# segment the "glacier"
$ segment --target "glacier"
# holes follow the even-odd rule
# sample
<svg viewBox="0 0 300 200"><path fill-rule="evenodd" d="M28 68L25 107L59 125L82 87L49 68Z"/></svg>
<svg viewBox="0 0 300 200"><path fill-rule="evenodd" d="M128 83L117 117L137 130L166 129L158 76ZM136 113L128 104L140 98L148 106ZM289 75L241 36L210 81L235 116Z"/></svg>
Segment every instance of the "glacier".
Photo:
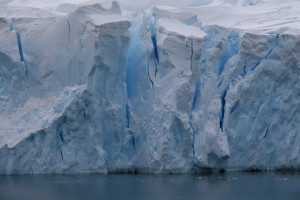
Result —
<svg viewBox="0 0 300 200"><path fill-rule="evenodd" d="M0 174L64 174L87 173L196 173L210 171L236 171L300 169L300 138L299 134L300 110L300 30L300 2L290 0L285 2L275 1L218 0L174 2L142 1L134 5L128 1L113 2L87 1L29 1L12 0L0 2Z"/></svg>

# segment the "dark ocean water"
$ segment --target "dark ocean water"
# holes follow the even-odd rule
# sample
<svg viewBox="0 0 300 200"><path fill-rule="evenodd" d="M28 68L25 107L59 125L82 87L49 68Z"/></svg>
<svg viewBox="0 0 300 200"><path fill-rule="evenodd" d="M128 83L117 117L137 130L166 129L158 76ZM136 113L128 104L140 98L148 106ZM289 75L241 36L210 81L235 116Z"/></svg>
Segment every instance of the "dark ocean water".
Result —
<svg viewBox="0 0 300 200"><path fill-rule="evenodd" d="M300 200L300 172L295 173L232 173L205 175L60 175L16 176L0 176L0 200L78 200L144 200L190 200L194 199L201 200Z"/></svg>

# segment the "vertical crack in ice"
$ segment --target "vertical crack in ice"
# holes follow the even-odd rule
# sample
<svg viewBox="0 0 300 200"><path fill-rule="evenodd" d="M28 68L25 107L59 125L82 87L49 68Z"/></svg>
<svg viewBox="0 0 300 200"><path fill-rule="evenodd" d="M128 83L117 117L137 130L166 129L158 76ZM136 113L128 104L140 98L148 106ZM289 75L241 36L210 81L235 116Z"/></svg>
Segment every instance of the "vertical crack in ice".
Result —
<svg viewBox="0 0 300 200"><path fill-rule="evenodd" d="M61 131L59 134L60 138L63 143L65 142L63 137L63 133Z"/></svg>
<svg viewBox="0 0 300 200"><path fill-rule="evenodd" d="M21 36L19 29L18 31L17 29L16 33L18 48L20 56L20 59L22 63L23 61L25 68L25 72L27 79L28 77L28 70L25 58L24 57L22 45Z"/></svg>
<svg viewBox="0 0 300 200"><path fill-rule="evenodd" d="M19 53L20 57L20 61L24 63L25 69L25 74L28 79L28 70L25 58L24 57L23 50L22 46L21 35L19 30L16 30L16 36L18 48ZM11 32L15 30L14 23L12 19L13 18L9 18L8 17L7 22L9 26L9 29Z"/></svg>
<svg viewBox="0 0 300 200"><path fill-rule="evenodd" d="M150 72L150 60L148 46L147 44L147 73L149 80L151 84L152 90L154 93L155 95L154 84L154 83L151 77ZM156 72L158 71L155 71L155 76L156 74ZM155 69L157 70L157 68Z"/></svg>
<svg viewBox="0 0 300 200"><path fill-rule="evenodd" d="M269 125L266 130L263 138L267 138L265 137L267 136L269 131L270 125Z"/></svg>
<svg viewBox="0 0 300 200"><path fill-rule="evenodd" d="M68 39L67 52L69 50L70 42L71 28L70 23L68 17L65 19L67 20L68 30Z"/></svg>
<svg viewBox="0 0 300 200"><path fill-rule="evenodd" d="M192 138L190 139L192 139L191 143L192 147L193 161L194 164L195 160L195 131L194 127L192 123L192 113L189 119L189 124L192 131L192 136L191 134Z"/></svg>
<svg viewBox="0 0 300 200"><path fill-rule="evenodd" d="M268 52L263 58L263 59L257 62L258 63L254 65L251 69L252 71L256 69L256 67L260 65L262 61L268 59L272 54L274 50L278 45L279 41L279 34L277 34L272 45L272 47Z"/></svg>
<svg viewBox="0 0 300 200"><path fill-rule="evenodd" d="M156 19L155 14L152 14L151 17L150 25L151 39L153 46L155 58L155 77L157 74L159 61L159 55L157 42L156 31Z"/></svg>
<svg viewBox="0 0 300 200"><path fill-rule="evenodd" d="M195 129L192 122L193 116L193 110L195 109L197 100L199 95L198 88L198 83L195 88L195 89L192 105L191 113L189 119L189 124L192 131L191 134L191 138L192 142L191 140L192 149L193 159L193 163L195 163Z"/></svg>
<svg viewBox="0 0 300 200"><path fill-rule="evenodd" d="M194 144L195 138L195 132L192 122L192 114L194 106L194 101L196 101L196 91L197 89L195 88L194 96L193 98L192 107L191 114L189 120L189 124L192 130L192 143L191 141L192 145L192 150L193 158L193 162L194 164L195 156ZM193 57L194 53L193 44L193 37L191 40L191 50L190 63L190 67L193 74Z"/></svg>
<svg viewBox="0 0 300 200"><path fill-rule="evenodd" d="M192 106L192 110L195 110L196 106L198 102L198 100L200 93L200 83L199 81L196 85L196 86L193 99Z"/></svg>
<svg viewBox="0 0 300 200"><path fill-rule="evenodd" d="M159 58L158 49L156 35L152 35L151 38L153 44L155 56L155 58L157 62L156 64L159 64ZM155 75L157 73L157 69L156 68Z"/></svg>
<svg viewBox="0 0 300 200"><path fill-rule="evenodd" d="M246 69L247 63L245 57L244 60L243 71L241 75L243 77L245 77L246 73L247 75Z"/></svg>
<svg viewBox="0 0 300 200"><path fill-rule="evenodd" d="M133 146L133 147L135 151L135 138L132 131L130 129L130 120L131 116L130 111L130 107L128 103L126 105L126 118L127 122L126 126L129 132L131 138L131 142Z"/></svg>
<svg viewBox="0 0 300 200"><path fill-rule="evenodd" d="M128 129L130 126L130 108L127 102L126 107L126 115L127 125L126 125Z"/></svg>
<svg viewBox="0 0 300 200"><path fill-rule="evenodd" d="M190 60L191 70L193 73L193 63L194 49L194 42L192 37L191 42L191 53Z"/></svg>
<svg viewBox="0 0 300 200"><path fill-rule="evenodd" d="M221 79L218 84L217 87L218 88L220 88L223 83L224 77L221 77Z"/></svg>
<svg viewBox="0 0 300 200"><path fill-rule="evenodd" d="M64 158L63 153L61 148L60 151L61 159L64 160Z"/></svg>
<svg viewBox="0 0 300 200"><path fill-rule="evenodd" d="M193 111L195 110L198 100L198 99L200 92L199 93L200 87L200 82L199 80L195 80L198 81L195 87L192 104L190 117L189 118L189 124L192 131L191 140L193 159L193 163L195 163L195 129L192 122L193 116ZM191 69L192 73L195 73L193 69L193 65L194 49L194 41L192 37L191 40L191 52L190 61Z"/></svg>
<svg viewBox="0 0 300 200"><path fill-rule="evenodd" d="M134 150L136 150L136 143L135 145L136 141L135 143L135 138L132 131L129 131L129 132L131 136L131 140L133 147Z"/></svg>
<svg viewBox="0 0 300 200"><path fill-rule="evenodd" d="M277 34L275 40L273 44L273 47L264 58L264 59L268 59L268 58L272 53L277 46L278 46L279 38L279 34Z"/></svg>
<svg viewBox="0 0 300 200"><path fill-rule="evenodd" d="M219 81L216 88L220 88L223 83L225 77L221 76L220 76L223 72L225 69L225 65L229 59L238 54L240 50L240 33L237 31L233 30L229 30L227 41L227 47L223 50L225 51L221 59L219 64L219 68L217 73ZM214 28L215 27L207 27L205 31L209 36L208 40L206 40L204 44L204 48L202 49L201 62L204 66L206 62L206 53L209 48L211 44L209 43L213 43L212 44L214 48L214 42L211 42L216 36L216 32ZM219 126L222 132L224 131L223 128L225 112L226 100L226 98L228 87L227 87L220 97L221 103L221 109L220 113Z"/></svg>
<svg viewBox="0 0 300 200"><path fill-rule="evenodd" d="M20 56L20 59L23 63L24 59L24 58L22 46L21 35L19 31L16 31L17 42L18 44L18 48Z"/></svg>
<svg viewBox="0 0 300 200"><path fill-rule="evenodd" d="M220 122L220 128L223 132L223 125L224 121L225 109L226 101L227 89L226 89L221 96L221 107Z"/></svg>

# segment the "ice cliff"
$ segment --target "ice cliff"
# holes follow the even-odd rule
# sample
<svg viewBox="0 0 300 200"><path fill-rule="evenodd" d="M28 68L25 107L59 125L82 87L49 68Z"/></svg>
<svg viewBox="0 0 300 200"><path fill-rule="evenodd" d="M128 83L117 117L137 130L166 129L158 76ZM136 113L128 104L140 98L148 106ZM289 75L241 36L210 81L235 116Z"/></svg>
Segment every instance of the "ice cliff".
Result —
<svg viewBox="0 0 300 200"><path fill-rule="evenodd" d="M300 47L299 16L295 15L299 10L299 3L292 1L288 4L272 5L265 1L255 8L254 4L259 2L234 1L238 6L228 6L229 1L214 1L209 5L184 8L174 8L161 6L135 11L122 11L118 3L113 2L111 7L92 2L77 4L68 2L41 6L20 6L13 0L0 6L0 174L52 174L85 173L146 172L155 173L190 173L212 170L249 170L300 169L300 159Z"/></svg>

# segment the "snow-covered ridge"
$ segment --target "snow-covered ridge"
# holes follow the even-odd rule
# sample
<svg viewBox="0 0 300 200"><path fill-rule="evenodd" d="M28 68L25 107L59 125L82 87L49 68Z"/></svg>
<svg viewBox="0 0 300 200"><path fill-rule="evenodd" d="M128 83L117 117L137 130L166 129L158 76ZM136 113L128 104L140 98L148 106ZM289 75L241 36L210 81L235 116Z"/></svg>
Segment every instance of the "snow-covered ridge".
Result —
<svg viewBox="0 0 300 200"><path fill-rule="evenodd" d="M299 84L300 42L297 0L279 4L275 1L207 1L204 6L195 5L187 8L174 8L171 2L165 1L165 5L137 11L128 10L122 11L118 3L104 3L81 1L22 1L29 7L20 6L20 1L8 1L0 7L0 45L0 174L141 172L166 173L198 172L209 169L243 170L262 169L300 168L299 105L300 88ZM121 1L121 8L130 5L127 1ZM264 21L265 16L273 20Z"/></svg>

